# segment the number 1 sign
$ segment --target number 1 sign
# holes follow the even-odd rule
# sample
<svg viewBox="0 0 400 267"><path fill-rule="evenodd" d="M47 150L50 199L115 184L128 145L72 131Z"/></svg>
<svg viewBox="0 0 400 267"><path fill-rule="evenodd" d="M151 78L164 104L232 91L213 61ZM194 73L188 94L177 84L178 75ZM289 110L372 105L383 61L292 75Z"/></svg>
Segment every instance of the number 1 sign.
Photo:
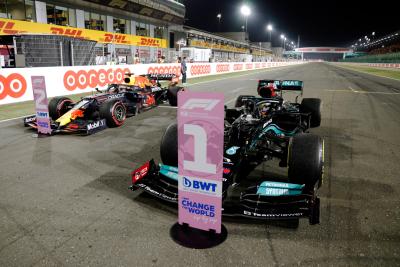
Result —
<svg viewBox="0 0 400 267"><path fill-rule="evenodd" d="M179 208L179 224L185 223L194 228L208 231L212 229L217 233L221 233L222 184L224 123L224 99L222 93L207 93L183 91L178 93L178 160L179 178L178 182Z"/></svg>

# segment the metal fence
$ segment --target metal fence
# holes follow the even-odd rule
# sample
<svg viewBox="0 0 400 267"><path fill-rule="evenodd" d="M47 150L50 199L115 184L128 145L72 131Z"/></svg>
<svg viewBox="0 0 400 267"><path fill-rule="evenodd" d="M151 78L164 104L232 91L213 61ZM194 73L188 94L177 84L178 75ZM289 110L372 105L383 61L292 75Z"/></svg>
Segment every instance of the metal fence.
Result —
<svg viewBox="0 0 400 267"><path fill-rule="evenodd" d="M340 61L342 62L348 62L367 63L400 63L400 52L396 53L382 54L372 55L362 56L344 59Z"/></svg>
<svg viewBox="0 0 400 267"><path fill-rule="evenodd" d="M96 42L87 40L53 35L23 35L19 36L15 36L14 38L17 49L16 54L25 56L25 67L39 67L62 66L70 66L95 65L95 48Z"/></svg>

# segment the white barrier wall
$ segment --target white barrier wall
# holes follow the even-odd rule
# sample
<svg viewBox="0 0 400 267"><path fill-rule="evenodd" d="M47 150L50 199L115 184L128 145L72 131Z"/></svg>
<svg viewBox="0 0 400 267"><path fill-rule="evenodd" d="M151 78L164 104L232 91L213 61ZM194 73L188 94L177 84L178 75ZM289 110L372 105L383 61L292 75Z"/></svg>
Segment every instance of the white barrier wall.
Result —
<svg viewBox="0 0 400 267"><path fill-rule="evenodd" d="M135 64L137 65L97 66L54 67L34 68L26 68L0 69L0 105L25 101L33 100L33 96L31 82L31 76L44 75L46 80L47 96L50 97L65 95L76 94L93 91L95 87L102 89L111 83L122 83L124 79L124 73L129 72L137 74L158 73L174 73L180 77L180 64ZM302 64L304 62L255 62L251 63L241 62L231 62L227 63L187 63L187 78L251 70L298 64Z"/></svg>
<svg viewBox="0 0 400 267"><path fill-rule="evenodd" d="M341 62L338 64L346 64L351 65L366 66L370 67L385 68L389 68L400 69L400 63L363 63L345 62Z"/></svg>

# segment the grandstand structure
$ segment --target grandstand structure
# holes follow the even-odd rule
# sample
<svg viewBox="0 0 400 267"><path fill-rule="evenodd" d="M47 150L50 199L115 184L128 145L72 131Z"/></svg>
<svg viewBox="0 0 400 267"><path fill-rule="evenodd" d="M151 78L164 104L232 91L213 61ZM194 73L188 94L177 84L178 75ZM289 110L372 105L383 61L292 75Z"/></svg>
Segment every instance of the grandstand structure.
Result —
<svg viewBox="0 0 400 267"><path fill-rule="evenodd" d="M357 40L351 47L354 49L355 53L353 54L346 55L342 61L349 62L372 63L400 63L400 31L397 31L377 38L374 32L371 36L366 36Z"/></svg>
<svg viewBox="0 0 400 267"><path fill-rule="evenodd" d="M207 49L211 51L210 56L206 61L235 61L265 61L271 58L271 50L266 48L208 32L184 26L186 10L182 0L112 0L62 0L9 0L0 2L0 36L41 35L55 35L88 40L96 43L93 51L95 58L94 64L116 64L151 63L158 62L161 57L164 62L174 62L181 54L181 48L190 47L197 49ZM13 44L0 44L0 66L5 67L15 67L15 52L18 53ZM60 64L67 61L59 60ZM55 50L54 54L61 53ZM18 41L24 39L18 37Z"/></svg>

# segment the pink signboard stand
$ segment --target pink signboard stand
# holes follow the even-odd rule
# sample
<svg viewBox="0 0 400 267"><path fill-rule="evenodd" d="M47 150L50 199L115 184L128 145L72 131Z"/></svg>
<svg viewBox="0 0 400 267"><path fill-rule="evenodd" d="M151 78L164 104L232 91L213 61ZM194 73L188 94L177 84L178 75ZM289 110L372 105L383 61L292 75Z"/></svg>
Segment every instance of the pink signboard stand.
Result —
<svg viewBox="0 0 400 267"><path fill-rule="evenodd" d="M183 91L178 93L178 163L179 177L178 181L179 209L179 221L171 230L171 234L175 241L184 246L195 248L203 248L215 246L224 241L227 235L226 229L221 225L222 195L223 158L224 118L224 98L222 93L208 93Z"/></svg>
<svg viewBox="0 0 400 267"><path fill-rule="evenodd" d="M48 107L48 101L46 92L45 77L43 76L31 76L32 86L34 98L36 115L37 127L38 133L38 137L48 136L52 133L49 114Z"/></svg>

